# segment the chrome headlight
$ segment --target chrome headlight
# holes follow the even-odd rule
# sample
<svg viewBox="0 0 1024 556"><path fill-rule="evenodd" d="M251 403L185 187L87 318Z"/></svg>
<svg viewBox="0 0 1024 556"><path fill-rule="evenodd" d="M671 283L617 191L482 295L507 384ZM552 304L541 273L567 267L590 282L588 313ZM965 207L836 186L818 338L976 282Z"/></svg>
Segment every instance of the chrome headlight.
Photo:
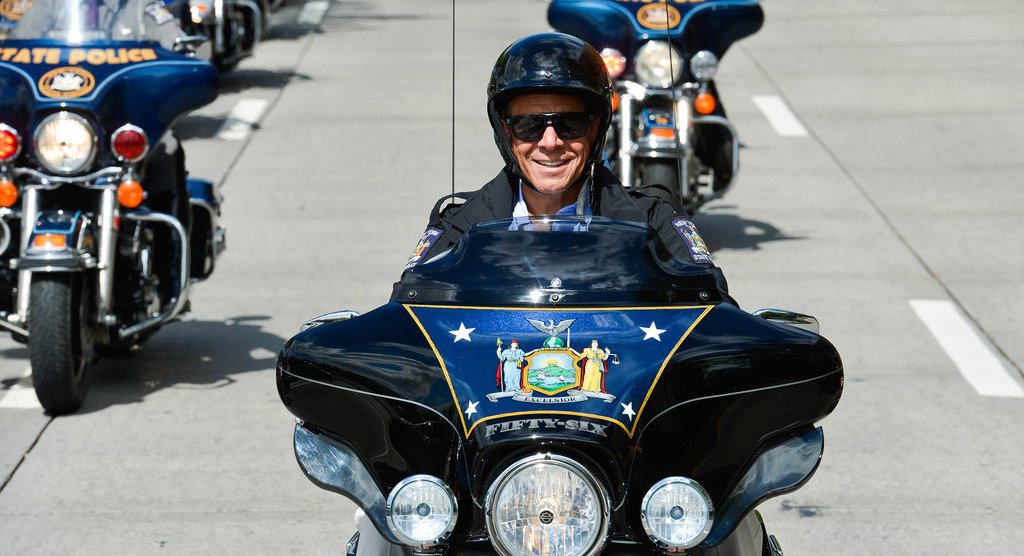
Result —
<svg viewBox="0 0 1024 556"><path fill-rule="evenodd" d="M504 556L587 556L597 553L604 545L607 534L610 502L606 491L599 481L583 466L571 459L556 455L537 455L518 461L501 473L488 490L486 501L488 532L497 551Z"/></svg>
<svg viewBox="0 0 1024 556"><path fill-rule="evenodd" d="M389 495L385 511L388 525L398 539L412 546L427 548L435 545L444 540L454 529L457 517L457 502L451 490L440 479L427 475L417 475L406 478L396 485Z"/></svg>
<svg viewBox="0 0 1024 556"><path fill-rule="evenodd" d="M82 117L73 113L63 111L46 117L37 127L34 138L35 152L41 164L48 170L55 173L71 174L88 168L96 154L96 136L90 124Z"/></svg>
<svg viewBox="0 0 1024 556"><path fill-rule="evenodd" d="M681 477L671 477L662 480L652 486L642 501L641 521L647 534L658 545L674 549L683 549L692 547L700 543L710 532L713 521L713 512L712 503L706 491L695 481Z"/></svg>
<svg viewBox="0 0 1024 556"><path fill-rule="evenodd" d="M659 88L669 88L678 80L682 73L681 55L671 44L665 41L651 40L641 47L636 56L635 63L637 77L647 85Z"/></svg>
<svg viewBox="0 0 1024 556"><path fill-rule="evenodd" d="M692 57L690 63L690 69L695 78L701 81L708 81L712 79L717 72L718 66L718 59L716 55L710 51L702 50Z"/></svg>

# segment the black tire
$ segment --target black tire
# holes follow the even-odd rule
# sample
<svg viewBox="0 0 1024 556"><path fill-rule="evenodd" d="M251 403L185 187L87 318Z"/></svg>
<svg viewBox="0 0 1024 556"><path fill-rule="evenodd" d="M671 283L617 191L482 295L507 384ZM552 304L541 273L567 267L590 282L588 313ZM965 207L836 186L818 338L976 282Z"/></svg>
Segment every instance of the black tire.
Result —
<svg viewBox="0 0 1024 556"><path fill-rule="evenodd" d="M677 160L673 158L667 159L652 159L641 162L639 166L641 182L642 186L657 184L662 185L669 189L672 193L672 203L676 210L681 210L685 205L679 195L680 188L679 181L679 172Z"/></svg>
<svg viewBox="0 0 1024 556"><path fill-rule="evenodd" d="M91 296L87 295L83 275L70 273L38 274L32 277L29 310L29 333L28 344L34 389L41 404L48 414L56 416L71 413L79 409L85 399L94 360L94 341L90 315Z"/></svg>

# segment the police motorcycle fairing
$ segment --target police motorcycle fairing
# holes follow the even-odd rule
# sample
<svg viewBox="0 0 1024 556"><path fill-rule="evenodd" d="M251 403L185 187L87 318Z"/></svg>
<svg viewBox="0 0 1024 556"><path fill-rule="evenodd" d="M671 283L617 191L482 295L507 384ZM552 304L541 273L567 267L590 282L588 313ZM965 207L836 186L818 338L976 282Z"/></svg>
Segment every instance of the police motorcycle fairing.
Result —
<svg viewBox="0 0 1024 556"><path fill-rule="evenodd" d="M316 318L282 348L276 378L281 400L297 419L294 440L297 462L313 484L353 499L382 539L417 553L590 556L596 554L782 554L777 540L767 533L754 508L763 500L800 488L816 470L823 451L823 432L815 424L837 406L843 384L842 360L829 342L817 334L814 318L776 310L751 315L722 299L708 269L672 258L656 246L645 225L596 217L554 218L548 231L510 230L510 220L475 225L452 252L418 265L404 275L391 302L361 316L347 311Z"/></svg>
<svg viewBox="0 0 1024 556"><path fill-rule="evenodd" d="M193 35L201 35L207 37L211 46L211 60L217 68L223 71L230 71L243 59L253 55L258 42L264 38L269 27L271 6L268 0L164 0L169 10L178 17L184 30Z"/></svg>
<svg viewBox="0 0 1024 556"><path fill-rule="evenodd" d="M555 30L577 36L600 50L615 85L617 104L605 151L611 167L627 187L655 184L669 186L676 209L693 212L709 200L722 196L735 181L739 166L739 141L735 128L726 117L714 80L719 62L733 43L758 31L763 23L763 11L755 0L552 0L548 9L548 21Z"/></svg>
<svg viewBox="0 0 1024 556"><path fill-rule="evenodd" d="M0 41L0 274L0 326L29 347L34 388L45 410L54 415L76 411L86 395L90 370L98 353L122 352L186 310L191 282L208 277L224 244L224 233L219 224L220 198L211 182L188 179L188 198L178 197L174 214L188 215L192 230L172 213L154 211L147 165L153 150L179 116L210 102L217 96L218 74L211 64L160 47L155 42L111 40L108 32L91 30L87 36ZM177 173L184 180L183 159Z"/></svg>

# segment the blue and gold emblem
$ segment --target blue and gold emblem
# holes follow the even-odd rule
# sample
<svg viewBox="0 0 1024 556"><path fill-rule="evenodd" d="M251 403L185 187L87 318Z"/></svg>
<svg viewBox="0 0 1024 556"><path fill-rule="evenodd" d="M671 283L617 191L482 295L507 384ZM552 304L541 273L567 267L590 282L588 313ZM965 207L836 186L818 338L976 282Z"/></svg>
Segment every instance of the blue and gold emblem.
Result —
<svg viewBox="0 0 1024 556"><path fill-rule="evenodd" d="M467 439L478 424L508 417L535 414L558 414L592 418L618 424L630 437L635 433L637 421L667 362L712 306L632 308L603 308L544 310L534 309L405 305L408 312L420 328L434 352L458 407Z"/></svg>

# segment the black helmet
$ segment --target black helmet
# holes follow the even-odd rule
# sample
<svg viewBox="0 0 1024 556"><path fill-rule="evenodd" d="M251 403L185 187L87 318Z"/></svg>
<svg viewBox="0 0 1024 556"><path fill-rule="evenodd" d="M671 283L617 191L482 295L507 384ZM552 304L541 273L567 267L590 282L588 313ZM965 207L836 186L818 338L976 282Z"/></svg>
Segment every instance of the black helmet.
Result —
<svg viewBox="0 0 1024 556"><path fill-rule="evenodd" d="M516 95L531 93L568 93L582 98L589 112L600 118L597 137L587 162L591 170L594 163L600 163L607 130L611 122L613 90L605 65L599 53L590 45L575 36L559 33L545 33L525 37L513 43L502 52L495 63L488 86L488 98L487 109L495 140L505 162L517 175L523 175L513 155L511 142L504 130L503 121L507 104Z"/></svg>

